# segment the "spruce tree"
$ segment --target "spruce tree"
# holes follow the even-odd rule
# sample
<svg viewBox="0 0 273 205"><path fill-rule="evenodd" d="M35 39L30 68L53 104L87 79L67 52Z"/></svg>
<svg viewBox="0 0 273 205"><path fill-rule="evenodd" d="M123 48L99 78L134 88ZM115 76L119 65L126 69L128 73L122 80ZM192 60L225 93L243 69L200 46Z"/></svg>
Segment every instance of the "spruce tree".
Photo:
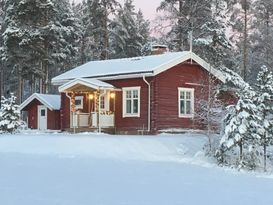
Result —
<svg viewBox="0 0 273 205"><path fill-rule="evenodd" d="M1 101L0 120L0 132L3 133L14 133L20 126L20 114L19 107L16 103L16 98L12 93L11 96L8 98L2 97Z"/></svg>
<svg viewBox="0 0 273 205"><path fill-rule="evenodd" d="M257 95L255 101L255 105L256 103L259 113L260 120L259 118L261 128L260 131L260 138L258 142L262 146L263 150L264 166L264 171L266 171L267 148L267 147L273 143L273 107L272 103L273 97L273 76L272 72L268 70L267 66L263 66L258 74L256 87L257 91Z"/></svg>

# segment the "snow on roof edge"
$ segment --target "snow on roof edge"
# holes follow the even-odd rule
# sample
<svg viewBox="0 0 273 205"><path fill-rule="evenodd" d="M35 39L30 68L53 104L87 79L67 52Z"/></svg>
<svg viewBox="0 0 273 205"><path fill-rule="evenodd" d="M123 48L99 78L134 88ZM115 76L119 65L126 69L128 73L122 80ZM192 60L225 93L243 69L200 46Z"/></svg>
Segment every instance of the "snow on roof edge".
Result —
<svg viewBox="0 0 273 205"><path fill-rule="evenodd" d="M33 93L30 97L29 97L19 106L19 110L21 111L35 99L37 99L39 101L49 109L52 110L60 110L60 100L61 102L60 95L46 94ZM51 97L51 98L53 97L57 98L58 97L59 99L56 100L58 100L57 104L54 105L49 102L49 100L44 98L44 96Z"/></svg>

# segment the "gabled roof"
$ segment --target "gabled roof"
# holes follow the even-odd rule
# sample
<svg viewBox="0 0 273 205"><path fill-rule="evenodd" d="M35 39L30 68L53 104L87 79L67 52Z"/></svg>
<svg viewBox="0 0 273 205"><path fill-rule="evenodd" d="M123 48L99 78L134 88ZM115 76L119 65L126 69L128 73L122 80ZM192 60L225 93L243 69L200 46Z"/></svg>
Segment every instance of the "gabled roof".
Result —
<svg viewBox="0 0 273 205"><path fill-rule="evenodd" d="M176 65L191 59L197 63L210 72L221 81L225 81L223 74L219 71L213 68L201 58L192 52L186 51L181 52L169 52L164 54L139 57L131 58L117 59L98 61L92 61L82 65L60 75L53 78L52 81L53 84L62 84L74 79L79 78L90 78L105 79L107 77L111 78L119 76L121 78L129 78L133 76L139 75L148 75L153 76L165 71Z"/></svg>
<svg viewBox="0 0 273 205"><path fill-rule="evenodd" d="M56 95L42 94L34 93L28 98L20 105L19 109L22 110L28 105L35 99L37 99L39 101L49 109L52 110L60 110L61 99L60 95Z"/></svg>
<svg viewBox="0 0 273 205"><path fill-rule="evenodd" d="M74 86L80 85L85 86L89 88L92 88L96 90L105 89L114 89L114 86L105 82L95 79L88 79L78 78L71 81L70 81L59 87L59 92L63 92L70 91L68 90Z"/></svg>

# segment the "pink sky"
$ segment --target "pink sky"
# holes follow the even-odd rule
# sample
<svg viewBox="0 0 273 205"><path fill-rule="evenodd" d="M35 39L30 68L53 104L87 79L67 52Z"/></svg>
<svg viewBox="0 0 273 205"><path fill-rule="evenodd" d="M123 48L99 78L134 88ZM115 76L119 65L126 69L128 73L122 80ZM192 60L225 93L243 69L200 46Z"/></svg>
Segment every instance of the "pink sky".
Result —
<svg viewBox="0 0 273 205"><path fill-rule="evenodd" d="M162 0L133 0L134 6L135 4L137 11L140 8L142 11L145 17L151 20L155 17L156 13L156 9L159 5ZM119 2L123 4L124 1L122 0L118 0ZM75 2L80 2L83 0L75 0Z"/></svg>

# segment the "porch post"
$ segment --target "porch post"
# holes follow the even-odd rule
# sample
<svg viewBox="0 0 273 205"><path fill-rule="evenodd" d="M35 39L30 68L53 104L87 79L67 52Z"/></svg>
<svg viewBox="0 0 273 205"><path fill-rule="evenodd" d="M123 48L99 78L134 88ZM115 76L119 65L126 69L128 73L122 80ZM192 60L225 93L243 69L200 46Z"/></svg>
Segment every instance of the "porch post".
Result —
<svg viewBox="0 0 273 205"><path fill-rule="evenodd" d="M72 114L72 122L71 120L72 124L72 125L74 133L75 133L76 130L74 129L76 128L75 125L77 123L73 122L75 121L75 113L76 115L75 110L75 94L73 91L71 94L70 102L71 100L70 105L70 106Z"/></svg>
<svg viewBox="0 0 273 205"><path fill-rule="evenodd" d="M99 91L98 94L99 92L98 97L98 130L100 134L101 132L101 124L100 120L101 110L101 93L99 89Z"/></svg>

